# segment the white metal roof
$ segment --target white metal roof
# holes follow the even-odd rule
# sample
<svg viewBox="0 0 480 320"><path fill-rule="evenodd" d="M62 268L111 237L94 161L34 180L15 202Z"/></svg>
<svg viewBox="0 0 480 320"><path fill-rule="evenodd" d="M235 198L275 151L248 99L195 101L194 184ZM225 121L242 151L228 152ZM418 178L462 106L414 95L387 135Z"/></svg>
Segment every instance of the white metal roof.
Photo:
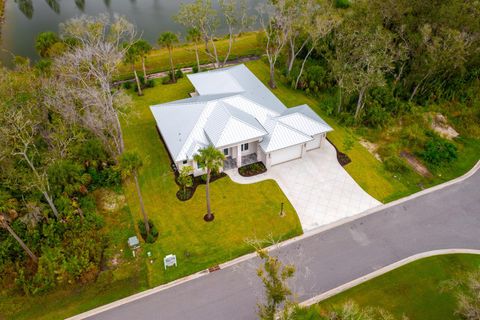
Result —
<svg viewBox="0 0 480 320"><path fill-rule="evenodd" d="M235 144L256 138L262 139L261 146L265 153L312 140L312 135L333 130L307 104L292 108L286 108L274 94L243 65L233 67L191 75L187 75L201 96L197 96L151 107L154 118L170 153L175 161L190 159L203 147L212 144L218 148L223 146Z"/></svg>
<svg viewBox="0 0 480 320"><path fill-rule="evenodd" d="M270 119L266 124L270 133L263 140L260 144L260 146L264 152L269 152L285 148L307 142L314 139L310 136L305 134L281 122L276 119Z"/></svg>

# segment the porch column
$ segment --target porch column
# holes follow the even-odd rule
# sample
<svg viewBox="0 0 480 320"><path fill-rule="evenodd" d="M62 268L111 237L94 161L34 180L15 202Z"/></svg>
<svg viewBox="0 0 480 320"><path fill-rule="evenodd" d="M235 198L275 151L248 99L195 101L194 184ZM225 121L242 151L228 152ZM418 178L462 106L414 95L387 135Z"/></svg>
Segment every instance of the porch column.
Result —
<svg viewBox="0 0 480 320"><path fill-rule="evenodd" d="M242 165L242 158L241 145L238 145L237 148L237 166L239 169Z"/></svg>

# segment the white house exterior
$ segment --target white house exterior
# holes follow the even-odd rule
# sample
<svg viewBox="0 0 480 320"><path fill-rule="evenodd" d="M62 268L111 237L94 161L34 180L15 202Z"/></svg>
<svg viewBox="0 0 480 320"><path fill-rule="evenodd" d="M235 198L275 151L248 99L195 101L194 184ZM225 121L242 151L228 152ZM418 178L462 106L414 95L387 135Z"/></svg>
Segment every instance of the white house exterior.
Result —
<svg viewBox="0 0 480 320"><path fill-rule="evenodd" d="M224 169L231 169L262 160L267 168L288 161L300 158L308 151L321 148L326 134L333 129L307 105L288 108L257 79L244 64L233 67L188 75L198 95L190 98L150 107L157 124L158 129L174 162L179 169L186 164L193 167L195 176L203 174L204 170L197 165L193 159L198 150L210 145L214 146L225 154L226 158Z"/></svg>

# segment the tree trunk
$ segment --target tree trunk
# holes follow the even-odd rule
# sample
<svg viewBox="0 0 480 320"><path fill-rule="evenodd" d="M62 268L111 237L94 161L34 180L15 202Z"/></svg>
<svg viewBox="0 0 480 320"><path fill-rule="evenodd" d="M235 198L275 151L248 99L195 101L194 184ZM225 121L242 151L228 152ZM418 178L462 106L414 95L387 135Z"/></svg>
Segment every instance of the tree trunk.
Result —
<svg viewBox="0 0 480 320"><path fill-rule="evenodd" d="M212 37L211 40L211 41L214 53L215 63L215 69L219 68L219 61L217 49L214 41Z"/></svg>
<svg viewBox="0 0 480 320"><path fill-rule="evenodd" d="M227 52L223 62L222 66L223 68L226 64L230 55L233 43L233 30L229 30L229 44Z"/></svg>
<svg viewBox="0 0 480 320"><path fill-rule="evenodd" d="M362 88L359 93L359 98L358 98L356 110L355 115L355 119L358 119L358 117L362 108L363 108L363 102L364 96L366 89L367 88Z"/></svg>
<svg viewBox="0 0 480 320"><path fill-rule="evenodd" d="M314 46L312 46L312 47L308 52L303 61L301 67L299 74L296 80L295 87L296 90L298 88L298 84L304 69L305 64L310 54L313 52Z"/></svg>
<svg viewBox="0 0 480 320"><path fill-rule="evenodd" d="M169 48L169 53L170 63L171 67L172 79L171 79L173 83L176 83L176 79L174 67L173 62L172 50L173 49Z"/></svg>
<svg viewBox="0 0 480 320"><path fill-rule="evenodd" d="M49 192L43 191L42 192L42 193L47 202L51 208L56 218L59 219L59 214L57 209L53 201L53 200L48 193Z"/></svg>
<svg viewBox="0 0 480 320"><path fill-rule="evenodd" d="M142 96L143 95L141 87L141 84L137 73L133 65L132 64L133 68L133 71L137 85L138 91L138 96Z"/></svg>
<svg viewBox="0 0 480 320"><path fill-rule="evenodd" d="M15 239L35 263L38 263L38 259L37 257L28 247L23 241L15 232L6 221L5 223L4 221L3 225L7 230Z"/></svg>
<svg viewBox="0 0 480 320"><path fill-rule="evenodd" d="M289 41L290 47L289 45L290 49L288 57L287 70L287 77L289 76L293 67L294 62L295 58L295 50L294 45L292 41L292 40Z"/></svg>
<svg viewBox="0 0 480 320"><path fill-rule="evenodd" d="M274 70L275 65L272 61L270 64L270 75L269 84L270 88L275 89L277 88L275 81L275 68Z"/></svg>
<svg viewBox="0 0 480 320"><path fill-rule="evenodd" d="M145 64L145 58L146 57L142 56L142 66L144 78L145 82L147 80L147 76Z"/></svg>
<svg viewBox="0 0 480 320"><path fill-rule="evenodd" d="M337 109L337 114L340 114L342 105L342 88L339 84L338 89L339 93L339 97Z"/></svg>
<svg viewBox="0 0 480 320"><path fill-rule="evenodd" d="M212 216L211 210L209 186L210 182L211 170L209 169L207 169L206 190L206 194L207 208L207 215L209 221Z"/></svg>
<svg viewBox="0 0 480 320"><path fill-rule="evenodd" d="M138 181L137 172L134 172L134 179L136 187L137 193L139 199L141 211L142 213L146 231L147 237L150 233L150 228L148 220L148 217L144 207L143 197L142 196L140 186Z"/></svg>
<svg viewBox="0 0 480 320"><path fill-rule="evenodd" d="M195 41L195 51L197 66L198 72L202 71L201 70L199 55L197 43Z"/></svg>

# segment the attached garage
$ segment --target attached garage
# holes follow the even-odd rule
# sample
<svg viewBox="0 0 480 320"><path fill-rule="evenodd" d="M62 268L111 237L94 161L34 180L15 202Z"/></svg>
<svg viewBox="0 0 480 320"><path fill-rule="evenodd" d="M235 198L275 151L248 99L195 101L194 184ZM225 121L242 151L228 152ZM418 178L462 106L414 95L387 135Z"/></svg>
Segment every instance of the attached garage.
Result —
<svg viewBox="0 0 480 320"><path fill-rule="evenodd" d="M316 149L321 147L323 139L324 139L324 134L320 134L312 136L314 139L308 142L307 141L306 149L307 151L310 150Z"/></svg>
<svg viewBox="0 0 480 320"><path fill-rule="evenodd" d="M274 151L270 153L270 164L271 166L295 159L301 158L302 154L302 148L303 144L298 144L300 145L297 145Z"/></svg>

